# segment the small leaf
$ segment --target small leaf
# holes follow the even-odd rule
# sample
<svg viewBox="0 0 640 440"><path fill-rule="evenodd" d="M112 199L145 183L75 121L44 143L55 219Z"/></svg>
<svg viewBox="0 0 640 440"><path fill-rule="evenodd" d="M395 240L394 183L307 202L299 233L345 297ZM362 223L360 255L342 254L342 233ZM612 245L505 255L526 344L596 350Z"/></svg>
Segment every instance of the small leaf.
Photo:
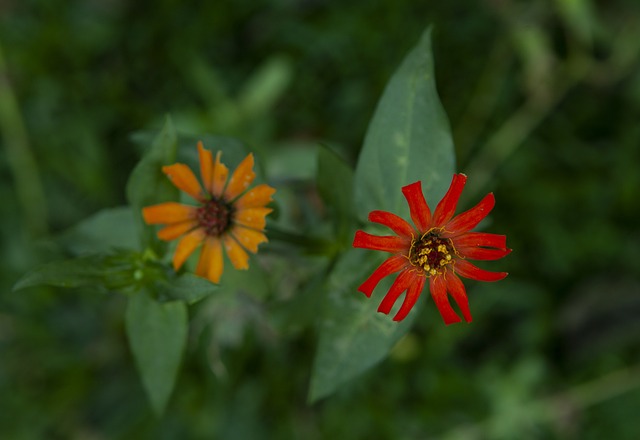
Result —
<svg viewBox="0 0 640 440"><path fill-rule="evenodd" d="M346 243L350 241L350 237L351 227L354 222L353 203L353 170L337 155L326 146L321 146L318 151L318 164L317 179L318 191L329 209L330 218L333 220L335 232L339 242Z"/></svg>
<svg viewBox="0 0 640 440"><path fill-rule="evenodd" d="M44 285L63 287L99 286L103 284L105 273L105 256L101 255L92 255L73 259L52 262L41 266L27 273L14 285L13 290L18 290L29 287Z"/></svg>
<svg viewBox="0 0 640 440"><path fill-rule="evenodd" d="M102 210L82 221L59 236L57 240L62 246L75 254L109 252L115 248L134 249L138 248L135 226L135 220L130 207L120 207Z"/></svg>
<svg viewBox="0 0 640 440"><path fill-rule="evenodd" d="M591 45L597 30L601 24L597 20L598 16L595 12L596 10L591 0L560 0L555 3L560 17L566 26L577 39L582 43L587 45Z"/></svg>
<svg viewBox="0 0 640 440"><path fill-rule="evenodd" d="M408 208L401 191L402 186L421 180L427 200L435 200L445 193L455 167L454 150L448 122L438 97L434 77L430 33L427 29L415 48L408 54L387 85L369 126L356 168L354 186L357 217L364 221L371 210L387 210L408 219Z"/></svg>
<svg viewBox="0 0 640 440"><path fill-rule="evenodd" d="M337 263L329 279L321 321L319 342L312 371L309 400L313 402L334 392L346 382L376 364L386 356L397 341L408 331L415 316L415 312L399 323L392 320L393 310L390 316L376 312L379 304L394 277L389 277L382 282L372 298L368 298L356 289L381 261L381 255L352 248L344 254Z"/></svg>
<svg viewBox="0 0 640 440"><path fill-rule="evenodd" d="M238 105L242 111L242 115L247 119L258 117L265 117L267 112L274 106L276 102L283 94L289 84L290 84L293 72L293 65L288 58L281 56L273 56L264 63L253 75L247 82L238 97Z"/></svg>
<svg viewBox="0 0 640 440"><path fill-rule="evenodd" d="M144 290L130 298L126 312L126 328L129 341L143 384L155 413L159 416L163 413L173 388L183 352L186 345L188 325L186 305L180 301L175 301L160 303L152 299Z"/></svg>
<svg viewBox="0 0 640 440"><path fill-rule="evenodd" d="M157 289L160 299L165 297L171 300L182 300L189 304L193 304L212 294L218 289L217 285L206 279L189 273L185 273L172 279L162 281L157 284Z"/></svg>
<svg viewBox="0 0 640 440"><path fill-rule="evenodd" d="M162 172L162 166L175 163L178 143L176 133L170 118L168 117L162 130L156 137L152 145L131 173L126 189L127 198L133 210L143 248L151 247L158 255L163 255L167 245L157 239L153 229L145 224L142 218L141 210L143 207L166 201L174 201L178 199L179 192Z"/></svg>
<svg viewBox="0 0 640 440"><path fill-rule="evenodd" d="M36 268L21 278L14 286L13 291L29 287L44 285L71 288L87 286L107 290L116 290L126 293L138 290L147 281L146 277L153 275L159 270L155 267L145 266L139 253L126 250L119 250L108 253L87 255L71 259L51 262Z"/></svg>

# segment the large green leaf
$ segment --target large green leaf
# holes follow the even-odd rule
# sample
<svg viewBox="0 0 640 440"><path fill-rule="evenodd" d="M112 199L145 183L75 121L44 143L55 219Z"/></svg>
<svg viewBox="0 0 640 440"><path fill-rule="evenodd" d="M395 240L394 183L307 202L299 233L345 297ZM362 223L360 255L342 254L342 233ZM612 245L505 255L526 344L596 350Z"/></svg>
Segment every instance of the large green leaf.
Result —
<svg viewBox="0 0 640 440"><path fill-rule="evenodd" d="M126 187L126 192L129 203L134 211L143 248L151 247L157 253L162 254L166 248L165 243L159 241L156 237L153 229L145 224L142 218L141 211L143 207L166 201L177 201L179 192L162 172L162 166L173 164L176 160L178 142L176 133L170 118L167 117L164 127L156 137L153 143L132 172Z"/></svg>
<svg viewBox="0 0 640 440"><path fill-rule="evenodd" d="M356 289L381 261L382 255L363 251L358 249L351 249L344 254L337 263L328 281L322 320L320 324L320 336L312 373L309 396L309 401L314 401L330 394L340 388L343 384L377 363L384 358L395 344L408 330L415 316L414 311L400 323L393 321L392 317L400 306L401 300L396 305L389 316L376 312L380 303L394 277L390 277L382 282L372 297L368 298Z"/></svg>
<svg viewBox="0 0 640 440"><path fill-rule="evenodd" d="M430 33L427 29L417 45L405 58L388 83L369 126L356 168L354 186L356 211L359 218L365 220L371 210L386 210L407 218L408 208L401 192L402 186L421 180L427 201L433 201L444 194L454 171L455 162L453 145L448 122L438 97L435 83Z"/></svg>
<svg viewBox="0 0 640 440"><path fill-rule="evenodd" d="M335 153L325 146L321 146L318 151L318 161L317 180L318 190L321 196L328 207L329 213L333 223L336 237L340 243L346 243L350 241L349 234L354 223L353 202L353 170Z"/></svg>
<svg viewBox="0 0 640 440"><path fill-rule="evenodd" d="M402 186L421 180L424 192L432 206L445 191L454 171L454 152L449 126L436 92L431 51L430 31L427 30L417 45L406 57L389 82L371 121L357 165L354 180L354 193L357 216L364 221L372 210L387 210L409 219L408 207L401 191ZM347 381L374 365L386 356L398 339L409 330L415 311L400 323L393 322L391 317L378 314L376 310L395 276L387 277L376 289L371 299L367 299L356 290L386 255L380 252L351 250L339 261L329 279L320 329L320 338L311 381L310 400L315 400L331 393Z"/></svg>
<svg viewBox="0 0 640 440"><path fill-rule="evenodd" d="M186 305L181 301L175 301L160 303L151 298L144 290L130 298L126 312L126 329L130 344L139 372L153 408L157 415L161 415L165 408L173 388L183 352L186 344L188 326Z"/></svg>

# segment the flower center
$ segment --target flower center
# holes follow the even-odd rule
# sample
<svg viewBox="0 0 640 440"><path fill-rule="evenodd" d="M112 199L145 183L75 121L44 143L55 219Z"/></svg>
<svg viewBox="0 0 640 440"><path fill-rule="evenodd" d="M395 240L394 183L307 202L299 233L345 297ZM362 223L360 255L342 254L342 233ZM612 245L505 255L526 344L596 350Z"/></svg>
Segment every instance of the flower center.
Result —
<svg viewBox="0 0 640 440"><path fill-rule="evenodd" d="M212 199L200 207L198 208L196 216L200 226L204 229L207 235L215 236L219 236L227 230L231 223L232 215L233 212L232 207L221 200Z"/></svg>
<svg viewBox="0 0 640 440"><path fill-rule="evenodd" d="M441 274L445 271L445 267L453 262L453 256L456 254L455 249L450 239L440 237L437 230L435 228L428 231L419 239L412 242L409 254L409 261L415 266L421 267L429 277Z"/></svg>

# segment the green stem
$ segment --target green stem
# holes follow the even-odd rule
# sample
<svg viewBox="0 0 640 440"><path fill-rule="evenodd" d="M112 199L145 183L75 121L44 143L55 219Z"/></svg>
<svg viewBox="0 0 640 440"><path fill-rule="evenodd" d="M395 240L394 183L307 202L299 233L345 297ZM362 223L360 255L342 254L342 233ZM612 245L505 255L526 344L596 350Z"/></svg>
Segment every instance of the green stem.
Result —
<svg viewBox="0 0 640 440"><path fill-rule="evenodd" d="M282 230L272 226L269 226L267 234L270 240L279 241L290 244L303 249L306 253L318 255L328 255L334 252L336 245L334 242L315 237L304 235Z"/></svg>
<svg viewBox="0 0 640 440"><path fill-rule="evenodd" d="M474 183L462 197L471 200L484 192L500 167L524 142L530 135L568 94L576 86L590 79L606 78L609 83L619 80L632 72L638 61L640 50L640 40L634 28L622 30L612 47L616 49L609 63L598 61L582 51L575 52L558 70L563 70L564 74L560 79L559 84L548 99L540 99L533 95L505 121L502 125L487 141L480 151L465 168L464 172L473 177Z"/></svg>
<svg viewBox="0 0 640 440"><path fill-rule="evenodd" d="M9 81L9 75L2 48L0 45L0 130L3 139L8 163L12 171L15 181L17 198L25 218L27 230L33 238L47 233L47 218L45 198L36 163L34 156L29 146L28 137L16 97Z"/></svg>
<svg viewBox="0 0 640 440"><path fill-rule="evenodd" d="M480 152L467 166L464 172L473 178L474 183L465 194L465 199L475 199L478 193L483 193L501 165L523 144L526 139L541 123L564 98L570 90L582 81L586 75L587 69L583 67L577 72L569 77L564 83L557 88L549 99L542 100L532 97L513 113L487 141Z"/></svg>

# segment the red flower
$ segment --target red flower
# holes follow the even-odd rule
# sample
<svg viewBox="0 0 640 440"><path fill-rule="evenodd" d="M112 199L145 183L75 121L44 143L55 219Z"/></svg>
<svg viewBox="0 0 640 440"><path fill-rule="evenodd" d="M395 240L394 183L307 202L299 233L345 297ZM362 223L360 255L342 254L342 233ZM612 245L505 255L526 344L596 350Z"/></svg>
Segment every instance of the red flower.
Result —
<svg viewBox="0 0 640 440"><path fill-rule="evenodd" d="M418 299L428 278L430 291L436 305L446 324L461 322L459 317L449 303L448 293L455 299L467 323L472 320L465 288L458 275L481 281L497 281L507 277L507 272L491 272L478 268L467 260L494 260L502 258L512 251L506 247L506 236L486 233L470 232L494 207L495 199L492 193L484 197L480 203L471 209L454 217L456 206L467 178L464 174L455 174L449 189L432 214L423 195L420 181L403 187L402 191L408 203L415 228L403 219L392 213L377 210L370 213L369 220L389 227L397 236L377 236L358 230L353 241L353 247L384 251L394 254L382 263L358 289L369 297L381 279L393 273L400 272L377 310L388 315L393 305L403 292L407 291L402 305L393 319L398 322L405 318Z"/></svg>

